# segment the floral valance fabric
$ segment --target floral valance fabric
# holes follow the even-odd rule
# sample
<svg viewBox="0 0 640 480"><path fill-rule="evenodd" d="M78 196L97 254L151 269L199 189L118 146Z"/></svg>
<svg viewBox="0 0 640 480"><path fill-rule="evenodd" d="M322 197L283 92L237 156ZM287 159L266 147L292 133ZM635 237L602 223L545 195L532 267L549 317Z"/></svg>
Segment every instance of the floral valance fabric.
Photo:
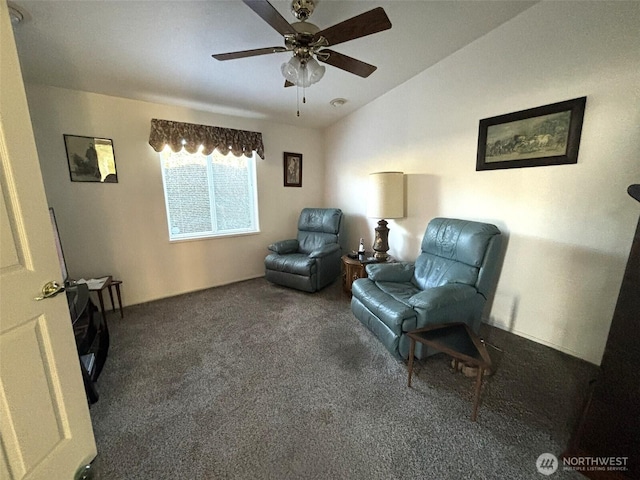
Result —
<svg viewBox="0 0 640 480"><path fill-rule="evenodd" d="M158 153L167 145L176 153L183 148L190 153L196 153L202 144L204 155L210 155L215 149L224 154L231 152L237 156L243 155L251 158L253 150L264 160L264 148L261 133L211 126L156 119L152 119L150 132L149 143Z"/></svg>

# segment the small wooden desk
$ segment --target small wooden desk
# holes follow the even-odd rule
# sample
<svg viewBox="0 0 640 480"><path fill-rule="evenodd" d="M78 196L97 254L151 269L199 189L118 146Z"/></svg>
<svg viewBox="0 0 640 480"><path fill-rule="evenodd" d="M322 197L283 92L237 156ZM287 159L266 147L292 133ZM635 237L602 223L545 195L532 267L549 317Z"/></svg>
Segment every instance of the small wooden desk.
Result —
<svg viewBox="0 0 640 480"><path fill-rule="evenodd" d="M456 370L458 361L462 361L470 365L478 367L473 408L471 417L471 421L476 421L482 382L485 370L491 369L491 360L485 345L479 337L464 323L459 322L448 324L439 324L411 331L407 334L410 340L410 348L408 362L408 387L411 387L411 382L416 341L449 355L454 358Z"/></svg>
<svg viewBox="0 0 640 480"><path fill-rule="evenodd" d="M108 289L109 296L111 301L112 311L115 312L115 306L113 294L112 287L115 287L117 296L120 313L121 318L124 318L123 315L120 287L122 281L113 279L112 276L108 276L107 279L101 287L97 288L88 287L90 292L96 292L99 302L102 316L104 321L106 322L106 315L105 311L103 295L102 293L104 289Z"/></svg>

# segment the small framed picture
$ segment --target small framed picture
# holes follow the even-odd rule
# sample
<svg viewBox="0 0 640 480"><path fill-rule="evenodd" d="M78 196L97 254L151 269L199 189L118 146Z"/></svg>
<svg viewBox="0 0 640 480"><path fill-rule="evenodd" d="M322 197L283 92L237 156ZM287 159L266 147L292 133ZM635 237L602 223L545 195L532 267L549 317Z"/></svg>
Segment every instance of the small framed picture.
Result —
<svg viewBox="0 0 640 480"><path fill-rule="evenodd" d="M118 182L113 144L111 139L70 135L64 134L64 138L71 181L76 182L91 182L114 183Z"/></svg>
<svg viewBox="0 0 640 480"><path fill-rule="evenodd" d="M302 154L286 152L284 152L284 159L283 163L284 173L284 187L302 187Z"/></svg>

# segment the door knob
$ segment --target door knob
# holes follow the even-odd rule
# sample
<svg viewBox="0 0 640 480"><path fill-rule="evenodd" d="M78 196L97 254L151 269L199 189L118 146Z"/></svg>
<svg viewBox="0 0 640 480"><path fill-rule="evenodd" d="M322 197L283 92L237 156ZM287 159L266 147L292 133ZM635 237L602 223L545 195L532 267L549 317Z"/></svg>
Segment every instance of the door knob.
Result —
<svg viewBox="0 0 640 480"><path fill-rule="evenodd" d="M34 298L38 301L56 296L57 294L65 290L65 287L60 285L54 281L50 281L43 286L42 291L42 295Z"/></svg>

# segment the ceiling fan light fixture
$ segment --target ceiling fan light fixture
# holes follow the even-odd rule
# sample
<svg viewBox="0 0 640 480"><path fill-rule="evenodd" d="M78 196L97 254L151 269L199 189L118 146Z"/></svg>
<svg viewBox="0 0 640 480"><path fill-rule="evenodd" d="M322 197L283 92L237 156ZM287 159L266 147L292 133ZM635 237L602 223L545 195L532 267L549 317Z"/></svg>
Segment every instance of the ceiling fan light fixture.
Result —
<svg viewBox="0 0 640 480"><path fill-rule="evenodd" d="M325 67L320 65L314 58L310 58L306 64L306 68L308 72L309 84L312 84L316 83L323 78L325 71Z"/></svg>
<svg viewBox="0 0 640 480"><path fill-rule="evenodd" d="M302 68L301 63L298 57L294 56L288 61L282 64L281 67L281 72L285 79L295 85L297 85L299 77L299 73L301 73Z"/></svg>
<svg viewBox="0 0 640 480"><path fill-rule="evenodd" d="M313 84L318 82L323 76L325 72L325 67L320 65L315 59L309 58L305 60L300 60L298 56L293 56L289 61L282 64L281 69L283 75L286 80L297 86L306 88Z"/></svg>

